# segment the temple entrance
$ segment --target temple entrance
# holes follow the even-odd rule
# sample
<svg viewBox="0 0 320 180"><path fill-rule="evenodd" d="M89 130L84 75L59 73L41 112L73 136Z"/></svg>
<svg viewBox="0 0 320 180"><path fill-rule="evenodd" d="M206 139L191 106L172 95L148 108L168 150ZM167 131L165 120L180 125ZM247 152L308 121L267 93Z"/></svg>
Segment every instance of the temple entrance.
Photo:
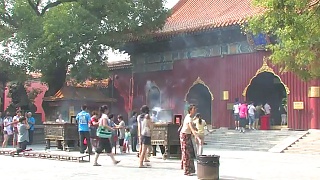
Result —
<svg viewBox="0 0 320 180"><path fill-rule="evenodd" d="M211 117L212 119L211 112L211 108L212 110L211 104L212 100L212 96L208 88L208 87L203 84L199 83L195 84L190 88L190 89L186 97L186 101L190 104L193 104L197 106L197 113L200 113L207 124L211 124Z"/></svg>
<svg viewBox="0 0 320 180"><path fill-rule="evenodd" d="M255 105L263 104L268 103L271 107L271 117L270 121L272 126L280 126L281 124L281 112L282 105L286 105L287 93L285 85L282 82L278 76L271 72L262 72L258 74L251 80L251 82L249 86L248 86L244 95L245 95L247 101L254 102Z"/></svg>

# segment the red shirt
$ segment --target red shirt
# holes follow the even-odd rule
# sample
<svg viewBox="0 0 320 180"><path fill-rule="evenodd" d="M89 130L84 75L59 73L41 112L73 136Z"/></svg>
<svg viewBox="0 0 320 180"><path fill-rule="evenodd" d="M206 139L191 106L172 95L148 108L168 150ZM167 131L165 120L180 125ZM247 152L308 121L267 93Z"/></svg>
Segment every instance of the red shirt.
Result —
<svg viewBox="0 0 320 180"><path fill-rule="evenodd" d="M91 119L89 123L90 126L99 126L97 125L93 125L93 122L98 122L98 119L95 117L91 117Z"/></svg>

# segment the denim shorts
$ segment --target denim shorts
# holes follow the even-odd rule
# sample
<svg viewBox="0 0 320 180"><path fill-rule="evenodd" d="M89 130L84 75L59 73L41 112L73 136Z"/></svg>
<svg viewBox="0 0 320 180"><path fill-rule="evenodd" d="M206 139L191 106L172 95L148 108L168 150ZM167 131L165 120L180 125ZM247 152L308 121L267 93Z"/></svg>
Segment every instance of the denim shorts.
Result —
<svg viewBox="0 0 320 180"><path fill-rule="evenodd" d="M234 116L235 121L240 121L239 113L235 113Z"/></svg>
<svg viewBox="0 0 320 180"><path fill-rule="evenodd" d="M253 124L255 121L255 116L253 115L249 115L249 124Z"/></svg>

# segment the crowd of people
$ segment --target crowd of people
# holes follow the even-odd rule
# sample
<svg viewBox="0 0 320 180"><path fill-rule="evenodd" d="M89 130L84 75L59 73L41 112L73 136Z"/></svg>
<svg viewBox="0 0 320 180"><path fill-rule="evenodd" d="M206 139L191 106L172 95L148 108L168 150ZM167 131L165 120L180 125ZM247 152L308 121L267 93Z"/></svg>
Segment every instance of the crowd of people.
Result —
<svg viewBox="0 0 320 180"><path fill-rule="evenodd" d="M99 108L99 112L93 111L90 115L86 105L82 105L81 110L76 117L78 127L79 135L80 153L88 153L94 155L93 166L100 166L98 160L101 153L106 153L111 159L114 165L118 164L120 161L116 159L115 155L111 150L118 147L121 153L137 152L139 159L138 168L145 168L149 166L150 161L149 156L153 150L151 144L151 138L154 120L152 118L149 107L145 105L141 107L140 114L133 112L131 117L126 125L125 121L122 115L116 116L110 112L108 106L104 105ZM203 151L204 136L206 127L206 121L202 119L200 113L196 114L196 108L193 104L188 107L188 113L183 120L179 129L180 138L182 158L181 168L184 170L184 174L189 176L195 173L194 161L197 156L202 155ZM15 116L11 117L8 111L5 116L0 119L4 137L2 148L7 148L8 140L12 138L12 144L15 149L10 153L13 155L27 150L27 146L33 143L33 134L35 122L31 112L27 112L24 117L21 110L17 110ZM65 122L60 116L55 122ZM193 137L195 140L196 146L193 145Z"/></svg>
<svg viewBox="0 0 320 180"><path fill-rule="evenodd" d="M21 110L17 110L15 115L13 117L9 114L11 113L7 111L4 117L1 117L2 113L0 113L0 124L2 132L1 134L3 135L2 148L6 148L8 146L9 140L13 139L12 140L12 144L13 148L17 148L11 152L12 156L15 153L19 153L26 150L27 146L27 145L31 145L33 142L33 136L34 132L35 120L32 116L32 112L26 112L24 116L22 116L22 112Z"/></svg>
<svg viewBox="0 0 320 180"><path fill-rule="evenodd" d="M249 102L240 103L239 99L237 98L233 106L233 111L235 122L235 130L237 130L242 133L244 133L246 128L247 123L248 125L248 129L252 130L256 130L258 129L260 120L263 115L268 116L268 118L270 118L271 112L271 107L267 101L263 106L262 102L255 105L254 102ZM281 125L286 125L287 123L287 110L286 106L283 104L279 107L279 111L281 115Z"/></svg>
<svg viewBox="0 0 320 180"><path fill-rule="evenodd" d="M95 153L93 166L101 166L98 162L99 157L102 152L107 153L115 165L121 161L116 160L115 156L112 152L112 148L116 148L117 144L121 153L136 152L139 159L139 168L145 168L151 165L147 162L150 162L149 155L152 152L151 139L154 121L151 116L149 107L145 105L140 108L140 114L133 112L131 117L128 121L128 125L126 125L122 115L118 115L116 121L114 115L110 113L107 105L101 106L98 113L93 111L91 117L87 111L87 107L82 105L82 111L77 114L76 118L78 122L78 127L80 139L80 153L89 153L91 154ZM181 144L182 160L181 168L184 170L184 174L189 176L194 175L195 171L194 162L195 158L203 153L203 148L205 129L210 132L206 127L206 121L202 119L200 113L196 114L196 108L194 105L190 105L188 112L179 128L180 140ZM196 147L193 146L192 134L195 139ZM105 129L102 132L101 129Z"/></svg>

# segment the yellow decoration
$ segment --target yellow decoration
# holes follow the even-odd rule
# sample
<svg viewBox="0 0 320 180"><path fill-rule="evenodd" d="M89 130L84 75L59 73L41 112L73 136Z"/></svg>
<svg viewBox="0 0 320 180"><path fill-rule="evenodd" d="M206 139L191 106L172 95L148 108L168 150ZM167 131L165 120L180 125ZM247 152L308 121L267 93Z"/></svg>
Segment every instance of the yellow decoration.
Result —
<svg viewBox="0 0 320 180"><path fill-rule="evenodd" d="M308 96L309 97L315 98L318 97L316 98L320 97L320 87L316 86L311 86L313 87L309 87Z"/></svg>
<svg viewBox="0 0 320 180"><path fill-rule="evenodd" d="M257 71L254 77L252 77L249 83L243 91L242 95L246 97L247 91L253 80L255 78L261 73L266 72L271 73L280 80L280 82L284 87L287 95L291 94L290 93L290 91L287 85L285 84L284 83L281 79L277 74L275 74L274 70L270 67L269 67L267 63L267 59L265 56L263 59L263 64L261 68L257 70Z"/></svg>
<svg viewBox="0 0 320 180"><path fill-rule="evenodd" d="M188 90L185 96L185 99L183 100L187 101L187 95L188 95L190 91L195 85L200 84L206 87L208 90L210 94L212 102L214 99L213 94L210 90L210 88L204 83L205 82L201 80L199 76L193 83Z"/></svg>
<svg viewBox="0 0 320 180"><path fill-rule="evenodd" d="M293 102L293 109L296 110L303 110L304 108L304 102Z"/></svg>
<svg viewBox="0 0 320 180"><path fill-rule="evenodd" d="M225 100L229 100L229 91L223 91L223 95L222 99Z"/></svg>

